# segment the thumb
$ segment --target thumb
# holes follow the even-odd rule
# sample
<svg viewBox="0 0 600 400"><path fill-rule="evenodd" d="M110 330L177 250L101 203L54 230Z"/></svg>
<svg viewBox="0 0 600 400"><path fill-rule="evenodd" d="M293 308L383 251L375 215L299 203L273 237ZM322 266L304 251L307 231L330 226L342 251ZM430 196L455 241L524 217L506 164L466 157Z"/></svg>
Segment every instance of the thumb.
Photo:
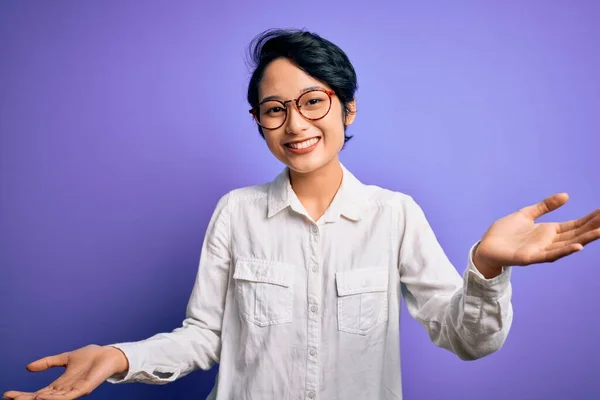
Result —
<svg viewBox="0 0 600 400"><path fill-rule="evenodd" d="M568 193L558 193L546 198L539 203L524 207L520 211L533 220L535 220L539 218L543 215L555 210L563 205L568 201L569 197Z"/></svg>
<svg viewBox="0 0 600 400"><path fill-rule="evenodd" d="M45 370L52 367L66 366L68 362L68 352L60 354L46 357L32 362L27 365L26 369L31 372L37 372Z"/></svg>

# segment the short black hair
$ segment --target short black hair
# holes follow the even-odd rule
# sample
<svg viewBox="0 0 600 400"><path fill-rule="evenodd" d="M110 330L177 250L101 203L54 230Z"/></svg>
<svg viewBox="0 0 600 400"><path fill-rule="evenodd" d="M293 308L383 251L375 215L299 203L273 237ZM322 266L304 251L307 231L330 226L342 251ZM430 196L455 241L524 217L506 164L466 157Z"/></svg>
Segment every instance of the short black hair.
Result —
<svg viewBox="0 0 600 400"><path fill-rule="evenodd" d="M261 33L254 38L249 47L249 58L250 66L254 68L248 87L247 100L252 109L258 105L258 87L267 66L276 59L283 57L288 59L309 75L331 87L342 104L343 118L354 111L349 108L349 103L355 99L355 94L358 87L356 72L348 57L343 50L336 45L314 33L303 30L293 29L270 29ZM346 126L344 126L344 144L353 137L346 134ZM259 132L264 139L264 135L259 125Z"/></svg>

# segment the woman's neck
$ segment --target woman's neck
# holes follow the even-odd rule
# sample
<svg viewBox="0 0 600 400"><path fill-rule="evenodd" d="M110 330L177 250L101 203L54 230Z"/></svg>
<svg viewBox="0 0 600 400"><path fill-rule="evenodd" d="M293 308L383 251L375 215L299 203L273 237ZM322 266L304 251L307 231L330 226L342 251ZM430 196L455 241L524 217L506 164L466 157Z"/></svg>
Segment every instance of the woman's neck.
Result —
<svg viewBox="0 0 600 400"><path fill-rule="evenodd" d="M343 170L337 157L317 170L304 174L289 170L291 186L299 200L314 221L318 220L328 208L336 194L341 184L343 176Z"/></svg>

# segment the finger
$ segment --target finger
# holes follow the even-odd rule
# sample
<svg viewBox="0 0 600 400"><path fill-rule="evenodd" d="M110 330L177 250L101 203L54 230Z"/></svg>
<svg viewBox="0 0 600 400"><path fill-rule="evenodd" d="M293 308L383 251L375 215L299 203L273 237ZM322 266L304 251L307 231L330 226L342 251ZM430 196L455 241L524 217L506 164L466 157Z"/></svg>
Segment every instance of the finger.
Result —
<svg viewBox="0 0 600 400"><path fill-rule="evenodd" d="M85 396L90 393L83 392L79 389L75 389L75 388L68 391L64 391L55 393L51 393L40 395L35 400L71 400L79 398Z"/></svg>
<svg viewBox="0 0 600 400"><path fill-rule="evenodd" d="M17 400L35 400L35 394L31 394L27 393L28 394L25 394L18 396L13 399Z"/></svg>
<svg viewBox="0 0 600 400"><path fill-rule="evenodd" d="M34 399L37 394L43 393L47 393L53 390L54 390L51 386L47 386L33 393L28 392L14 391L8 391L3 394L3 398L8 399L14 399L18 398L18 400L27 399Z"/></svg>
<svg viewBox="0 0 600 400"><path fill-rule="evenodd" d="M524 207L520 211L527 215L529 217L534 220L549 212L554 210L565 204L568 201L569 197L567 193L558 193L547 198L536 204Z"/></svg>
<svg viewBox="0 0 600 400"><path fill-rule="evenodd" d="M89 391L85 391L81 389L73 388L73 389L59 393L52 393L43 395L38 397L39 400L71 400L86 396L89 394Z"/></svg>
<svg viewBox="0 0 600 400"><path fill-rule="evenodd" d="M53 393L56 391L55 390L47 388L45 388L41 390L34 393L24 392L10 392L13 393L17 393L17 395L12 397L8 396L7 397L5 393L5 398L9 399L20 400L37 400L40 393Z"/></svg>
<svg viewBox="0 0 600 400"><path fill-rule="evenodd" d="M561 233L557 235L555 241L559 242L564 241L570 240L578 237L586 233L594 230L600 227L600 212L598 215L594 216L590 219L590 218L582 225L577 228Z"/></svg>
<svg viewBox="0 0 600 400"><path fill-rule="evenodd" d="M38 393L38 397L44 395L61 395L71 390L68 388L66 389L56 389L43 393Z"/></svg>
<svg viewBox="0 0 600 400"><path fill-rule="evenodd" d="M3 394L3 399L20 400L33 400L37 399L37 394L38 396L39 391L34 393L29 392L13 391L9 391Z"/></svg>
<svg viewBox="0 0 600 400"><path fill-rule="evenodd" d="M559 224L556 231L558 234L570 231L578 228L585 225L591 220L595 219L595 217L600 216L600 209L598 209L593 212L583 217L578 219L565 222Z"/></svg>
<svg viewBox="0 0 600 400"><path fill-rule="evenodd" d="M585 233L577 237L570 240L564 242L564 245L568 245L579 244L583 246L584 246L600 238L600 229L595 229L593 230Z"/></svg>
<svg viewBox="0 0 600 400"><path fill-rule="evenodd" d="M545 250L548 251L554 250L563 247L575 244L580 244L584 246L600 238L600 229L599 228L586 232L574 238L566 240L560 241L556 241L546 248Z"/></svg>
<svg viewBox="0 0 600 400"><path fill-rule="evenodd" d="M52 367L62 366L66 366L68 362L68 352L66 352L61 354L45 357L36 361L32 362L26 366L27 370L31 372L37 372L45 370Z"/></svg>
<svg viewBox="0 0 600 400"><path fill-rule="evenodd" d="M67 390L60 390L56 388L48 388L48 390L40 391L36 392L36 395L35 400L38 400L44 396L51 395L59 395L67 392Z"/></svg>
<svg viewBox="0 0 600 400"><path fill-rule="evenodd" d="M45 393L36 395L35 400L38 400L49 399L53 397L56 397L63 396L63 394L67 392L63 391L52 391Z"/></svg>
<svg viewBox="0 0 600 400"><path fill-rule="evenodd" d="M553 262L557 260L580 250L583 249L583 245L576 243L577 244L572 244L565 246L560 247L553 250L547 251L544 253L542 259L538 262Z"/></svg>
<svg viewBox="0 0 600 400"><path fill-rule="evenodd" d="M18 391L8 391L3 394L3 398L5 399L9 399L14 400L12 399L27 400L32 400L36 397L35 393L26 392Z"/></svg>

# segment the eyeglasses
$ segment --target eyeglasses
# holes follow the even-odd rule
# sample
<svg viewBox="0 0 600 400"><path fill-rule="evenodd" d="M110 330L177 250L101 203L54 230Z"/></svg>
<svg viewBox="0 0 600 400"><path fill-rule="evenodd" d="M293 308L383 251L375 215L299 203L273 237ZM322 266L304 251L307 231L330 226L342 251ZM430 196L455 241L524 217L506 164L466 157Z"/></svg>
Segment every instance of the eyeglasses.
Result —
<svg viewBox="0 0 600 400"><path fill-rule="evenodd" d="M249 111L258 125L265 129L272 130L280 128L286 121L289 113L287 103L294 102L298 111L305 119L313 121L324 118L328 113L331 107L332 101L331 99L335 92L331 90L319 89L317 90L311 90L304 93L296 99L284 101L274 100L267 100L260 103Z"/></svg>

